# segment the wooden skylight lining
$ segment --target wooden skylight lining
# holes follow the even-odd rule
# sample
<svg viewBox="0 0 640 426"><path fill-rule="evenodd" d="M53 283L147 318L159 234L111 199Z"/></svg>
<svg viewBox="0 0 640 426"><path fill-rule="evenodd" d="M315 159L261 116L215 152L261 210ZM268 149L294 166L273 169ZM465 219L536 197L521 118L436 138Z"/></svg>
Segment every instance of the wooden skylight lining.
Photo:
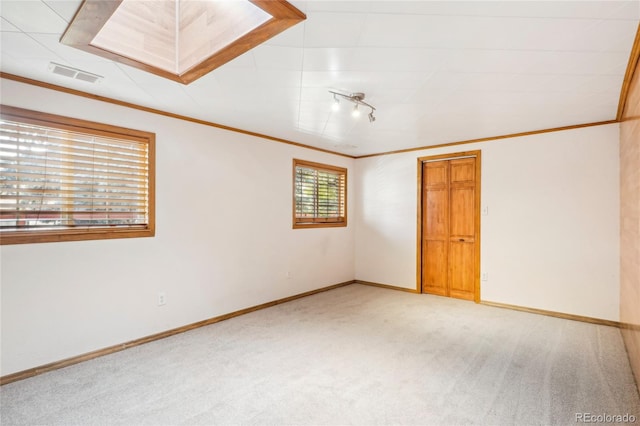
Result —
<svg viewBox="0 0 640 426"><path fill-rule="evenodd" d="M84 0L61 39L62 43L109 59L135 67L184 84L188 84L307 18L304 14L285 0L249 0L245 2L212 0L161 0L151 3L132 0ZM214 18L223 16L222 22ZM240 15L233 12L238 7Z"/></svg>

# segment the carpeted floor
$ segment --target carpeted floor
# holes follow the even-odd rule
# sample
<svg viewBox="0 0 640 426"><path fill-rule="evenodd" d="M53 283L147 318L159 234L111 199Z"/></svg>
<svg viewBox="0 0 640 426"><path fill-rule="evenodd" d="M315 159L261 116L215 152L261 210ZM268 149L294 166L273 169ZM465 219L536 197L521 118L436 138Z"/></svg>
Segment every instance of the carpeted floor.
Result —
<svg viewBox="0 0 640 426"><path fill-rule="evenodd" d="M485 306L448 298L413 294L358 285L351 285L253 313L2 387L0 391L0 421L2 425L223 425L227 424L306 425L392 425L565 425L576 424L577 415L631 415L640 423L640 400L618 329Z"/></svg>

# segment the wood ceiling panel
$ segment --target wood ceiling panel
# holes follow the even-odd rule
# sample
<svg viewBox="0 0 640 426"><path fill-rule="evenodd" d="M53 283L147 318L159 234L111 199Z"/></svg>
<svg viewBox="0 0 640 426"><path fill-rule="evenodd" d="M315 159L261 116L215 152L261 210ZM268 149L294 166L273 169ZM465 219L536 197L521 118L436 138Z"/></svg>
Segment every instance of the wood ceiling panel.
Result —
<svg viewBox="0 0 640 426"><path fill-rule="evenodd" d="M131 0L124 0L114 12L91 42L92 45L170 72L177 72L176 55L176 6L174 0L158 0L154 2L147 2Z"/></svg>
<svg viewBox="0 0 640 426"><path fill-rule="evenodd" d="M271 15L249 2L205 2L198 0L182 0L180 4L179 41L178 57L179 61L178 71L181 73L204 61L210 56L228 46L238 39L256 28L271 19Z"/></svg>

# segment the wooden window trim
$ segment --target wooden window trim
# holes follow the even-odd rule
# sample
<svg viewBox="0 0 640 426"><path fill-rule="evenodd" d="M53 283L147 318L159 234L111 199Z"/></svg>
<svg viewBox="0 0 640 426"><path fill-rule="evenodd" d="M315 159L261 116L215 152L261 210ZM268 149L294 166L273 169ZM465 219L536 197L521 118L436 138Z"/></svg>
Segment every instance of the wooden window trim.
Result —
<svg viewBox="0 0 640 426"><path fill-rule="evenodd" d="M347 191L348 183L348 172L346 168L302 160L294 159L292 172L292 217L293 229L318 228L343 227L347 227L348 205L347 201L348 197ZM341 173L344 177L344 218L331 218L325 219L319 218L307 219L303 221L296 217L296 166L302 166L318 170L322 170Z"/></svg>
<svg viewBox="0 0 640 426"><path fill-rule="evenodd" d="M2 119L66 130L101 136L142 142L148 144L148 224L129 228L91 228L73 229L9 231L0 233L0 245L91 240L126 238L153 237L155 233L155 133L136 130L83 120L35 111L0 104L0 115Z"/></svg>

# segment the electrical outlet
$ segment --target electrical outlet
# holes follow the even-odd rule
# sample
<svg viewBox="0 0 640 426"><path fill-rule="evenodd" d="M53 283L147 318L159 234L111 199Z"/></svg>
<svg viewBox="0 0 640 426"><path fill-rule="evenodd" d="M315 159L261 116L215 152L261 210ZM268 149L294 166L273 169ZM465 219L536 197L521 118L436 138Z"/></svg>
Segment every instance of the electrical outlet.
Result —
<svg viewBox="0 0 640 426"><path fill-rule="evenodd" d="M158 292L158 297L157 302L158 306L162 306L166 304L166 296L164 292L160 292L159 294Z"/></svg>
<svg viewBox="0 0 640 426"><path fill-rule="evenodd" d="M487 272L483 272L481 275L481 280L484 281L488 281L488 274Z"/></svg>
<svg viewBox="0 0 640 426"><path fill-rule="evenodd" d="M481 213L483 216L487 216L489 214L489 210L488 205L487 207L486 205L482 207Z"/></svg>
<svg viewBox="0 0 640 426"><path fill-rule="evenodd" d="M287 279L291 279L292 277L292 273L289 271L287 271L286 276Z"/></svg>

